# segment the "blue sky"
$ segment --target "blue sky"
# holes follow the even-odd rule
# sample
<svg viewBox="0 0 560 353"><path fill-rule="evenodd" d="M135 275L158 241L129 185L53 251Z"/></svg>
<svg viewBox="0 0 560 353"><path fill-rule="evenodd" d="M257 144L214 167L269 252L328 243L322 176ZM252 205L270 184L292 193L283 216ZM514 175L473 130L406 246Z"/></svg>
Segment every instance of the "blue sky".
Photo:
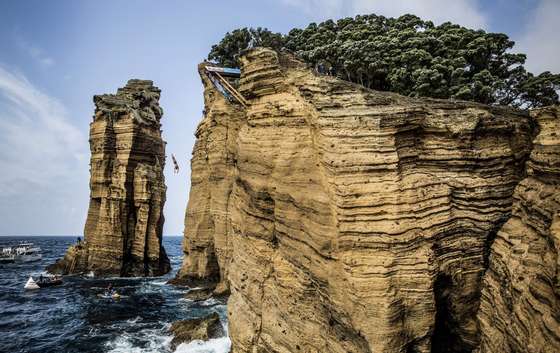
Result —
<svg viewBox="0 0 560 353"><path fill-rule="evenodd" d="M557 37L560 14L560 0L330 0L190 1L120 0L74 1L17 0L0 2L0 235L17 235L82 234L88 204L89 160L88 131L93 111L92 95L113 92L130 78L152 79L162 90L161 104L165 113L162 122L168 155L175 153L181 166L180 175L174 175L169 164L166 169L167 194L165 234L181 234L190 178L190 157L196 126L200 120L203 106L200 80L196 72L196 66L226 31L245 26L260 26L282 32L314 21L372 12L388 16L413 13L438 23L448 20L468 26L505 33L518 42L519 51L528 53L528 68L539 72L545 70L560 72L560 51Z"/></svg>

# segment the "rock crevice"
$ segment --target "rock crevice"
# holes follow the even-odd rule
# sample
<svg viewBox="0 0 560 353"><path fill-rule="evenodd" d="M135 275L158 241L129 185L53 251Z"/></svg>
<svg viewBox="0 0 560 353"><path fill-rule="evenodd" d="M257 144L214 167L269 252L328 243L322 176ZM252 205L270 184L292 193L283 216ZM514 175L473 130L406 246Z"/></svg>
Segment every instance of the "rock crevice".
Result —
<svg viewBox="0 0 560 353"><path fill-rule="evenodd" d="M538 123L540 132L534 141L534 145L527 166L527 177L520 182L515 189L512 215L499 231L492 246L489 261L489 266L484 277L480 309L478 315L481 336L480 353L503 352L560 352L560 137L560 107L550 107L533 111L532 114Z"/></svg>

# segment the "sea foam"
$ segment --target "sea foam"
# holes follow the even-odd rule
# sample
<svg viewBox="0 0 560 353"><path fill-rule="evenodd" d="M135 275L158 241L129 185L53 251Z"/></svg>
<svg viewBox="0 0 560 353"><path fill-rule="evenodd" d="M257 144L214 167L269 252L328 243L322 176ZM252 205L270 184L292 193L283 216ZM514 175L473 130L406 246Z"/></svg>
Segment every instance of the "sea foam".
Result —
<svg viewBox="0 0 560 353"><path fill-rule="evenodd" d="M228 336L212 339L205 341L197 340L187 343L180 344L177 348L174 353L229 353L231 346L231 342Z"/></svg>

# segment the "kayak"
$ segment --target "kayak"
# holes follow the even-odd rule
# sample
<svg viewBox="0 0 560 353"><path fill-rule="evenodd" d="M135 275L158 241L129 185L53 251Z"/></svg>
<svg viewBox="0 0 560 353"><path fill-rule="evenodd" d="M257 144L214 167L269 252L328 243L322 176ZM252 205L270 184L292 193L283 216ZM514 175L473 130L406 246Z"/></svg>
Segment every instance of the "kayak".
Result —
<svg viewBox="0 0 560 353"><path fill-rule="evenodd" d="M111 295L105 294L100 294L96 295L100 298L105 299L119 299L124 297L117 293L115 293Z"/></svg>

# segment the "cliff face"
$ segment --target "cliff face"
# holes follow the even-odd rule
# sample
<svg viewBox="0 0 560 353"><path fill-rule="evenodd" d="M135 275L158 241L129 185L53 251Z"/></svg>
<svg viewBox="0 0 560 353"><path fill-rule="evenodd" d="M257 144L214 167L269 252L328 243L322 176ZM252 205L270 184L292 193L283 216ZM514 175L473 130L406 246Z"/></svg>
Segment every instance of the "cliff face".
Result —
<svg viewBox="0 0 560 353"><path fill-rule="evenodd" d="M204 73L204 64L200 64L199 70L204 86L205 114L196 131L196 141L191 162L191 189L185 219L185 227L183 249L185 254L182 266L174 283L186 282L190 284L204 282L212 287L218 285L217 291L223 293L228 291L227 273L231 252L231 239L228 235L230 223L230 197L236 173L237 139L240 127L245 120L245 112L225 99L223 95L214 89L211 83Z"/></svg>
<svg viewBox="0 0 560 353"><path fill-rule="evenodd" d="M163 169L165 161L165 143L161 138L160 121L163 113L159 105L160 90L151 81L130 80L124 88L119 88L116 94L94 96L95 113L90 129L91 160L90 165L90 203L84 231L84 241L70 248L64 258L48 268L52 273L76 273L93 271L97 275L134 276L152 276L164 274L170 270L169 261L162 245L163 213L166 187L164 182Z"/></svg>
<svg viewBox="0 0 560 353"><path fill-rule="evenodd" d="M538 110L533 112L539 124L540 132L535 141L527 166L528 176L515 188L512 216L498 233L492 247L488 269L484 277L482 296L479 316L481 337L480 353L505 352L560 352L560 139L560 109L557 107Z"/></svg>
<svg viewBox="0 0 560 353"><path fill-rule="evenodd" d="M290 56L259 48L244 55L239 90L249 102L247 109L228 103L204 75L206 111L198 129L192 164L192 185L185 223L185 258L178 280L206 279L219 286L217 291L231 290L228 306L230 333L234 352L469 352L478 347L480 335L477 320L484 274L489 265L489 252L498 231L511 216L514 190L526 176L525 164L537 130L527 113L472 103L408 98L389 93L376 92L329 77L316 75ZM484 291L492 290L488 272ZM492 259L496 258L497 245L492 248Z"/></svg>

